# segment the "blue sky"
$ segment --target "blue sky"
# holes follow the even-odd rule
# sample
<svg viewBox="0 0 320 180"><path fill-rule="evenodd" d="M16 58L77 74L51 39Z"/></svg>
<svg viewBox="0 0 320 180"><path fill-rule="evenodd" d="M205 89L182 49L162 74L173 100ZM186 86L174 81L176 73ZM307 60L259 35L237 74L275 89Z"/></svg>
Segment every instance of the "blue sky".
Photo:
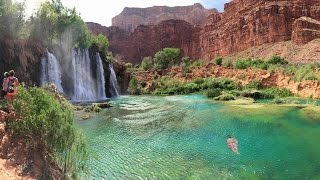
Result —
<svg viewBox="0 0 320 180"><path fill-rule="evenodd" d="M201 4L206 8L215 8L219 10L219 12L222 12L224 8L224 4L228 2L230 2L230 0L201 0Z"/></svg>
<svg viewBox="0 0 320 180"><path fill-rule="evenodd" d="M80 12L82 18L87 22L91 21L92 22L96 22L101 24L105 26L110 26L112 17L116 16L122 11L124 7L150 7L155 5L160 6L160 5L173 6L180 6L191 5L195 3L201 3L204 7L209 8L217 8L221 12L223 11L224 3L230 0L112 0L114 1L108 0L61 0L64 5L71 8L76 7L77 11ZM25 1L27 9L26 12L30 16L34 11L44 0L13 0L20 2Z"/></svg>

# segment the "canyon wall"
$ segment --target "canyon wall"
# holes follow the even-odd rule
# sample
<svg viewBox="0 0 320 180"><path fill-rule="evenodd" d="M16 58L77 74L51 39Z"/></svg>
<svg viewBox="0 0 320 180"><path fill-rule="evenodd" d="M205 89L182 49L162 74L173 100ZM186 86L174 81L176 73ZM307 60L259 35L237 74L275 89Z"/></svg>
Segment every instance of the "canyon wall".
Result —
<svg viewBox="0 0 320 180"><path fill-rule="evenodd" d="M155 25L163 21L172 19L179 20L183 20L191 24L195 25L199 25L201 26L205 24L206 18L209 14L218 11L215 9L205 9L201 4L197 3L191 6L178 6L174 7L160 6L155 6L147 8L124 8L123 11L112 19L112 26L116 26L129 32L133 32L139 25Z"/></svg>
<svg viewBox="0 0 320 180"><path fill-rule="evenodd" d="M288 41L292 39L298 43L305 43L319 37L320 4L320 0L310 0L306 1L302 0L280 0L276 1L272 0L235 0L225 4L225 12L220 14L214 14L209 16L208 20L201 33L200 38L202 52L201 56L208 60L218 56L225 56L233 53L242 51L248 48L264 44L282 41Z"/></svg>
<svg viewBox="0 0 320 180"><path fill-rule="evenodd" d="M282 55L281 50L290 51L290 47L294 46L300 49L307 43L315 39L320 38L320 0L247 0L234 0L225 4L225 10L222 14L214 10L207 16L205 25L199 26L180 20L172 20L162 21L161 17L156 18L152 22L161 22L155 25L141 25L136 27L139 24L143 24L143 22L136 22L135 28L132 32L128 32L124 24L128 24L123 21L118 21L123 23L113 23L120 27L104 27L100 25L92 23L88 23L89 29L96 34L102 33L107 36L110 42L110 49L114 54L118 54L127 62L139 63L144 56L152 56L158 51L165 47L172 47L181 48L182 52L182 56L188 56L194 59L202 58L207 60L211 60L219 56L229 56L256 47L263 48L262 45L268 46L281 42L291 42L294 44L289 47L277 47L275 52L269 52L274 55ZM146 17L157 17L152 15L160 12L160 10L154 7L152 8L143 8L144 11L135 9L126 8L122 14L132 18L138 12ZM301 60L306 61L315 61L320 59L305 55ZM301 55L295 57L293 49L292 52L288 52L288 57L292 58L296 60L302 57ZM315 52L311 51L306 54L317 54L317 48ZM114 20L121 16L119 14ZM202 8L196 4L197 8ZM202 19L203 16L198 15ZM131 21L129 17L128 21Z"/></svg>
<svg viewBox="0 0 320 180"><path fill-rule="evenodd" d="M180 48L182 56L189 56L196 59L200 57L200 53L201 51L199 41L200 27L195 27L189 23L181 20L167 20L160 23L156 25L150 25L146 26L142 25L138 26L132 33L127 32L117 27L104 27L98 24L94 23L87 23L90 30L95 34L104 34L109 40L109 50L113 52L114 55L120 55L122 59L128 62L136 63L140 63L143 57L149 56L153 56L156 52L163 49L163 48L170 47Z"/></svg>

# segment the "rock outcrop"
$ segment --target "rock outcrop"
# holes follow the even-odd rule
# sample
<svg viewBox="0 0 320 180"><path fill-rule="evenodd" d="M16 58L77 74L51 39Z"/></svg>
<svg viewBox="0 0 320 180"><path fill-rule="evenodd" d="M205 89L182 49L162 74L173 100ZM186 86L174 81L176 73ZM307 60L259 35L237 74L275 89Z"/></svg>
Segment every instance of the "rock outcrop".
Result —
<svg viewBox="0 0 320 180"><path fill-rule="evenodd" d="M254 46L282 41L288 41L292 39L299 43L305 43L319 37L319 29L318 20L320 20L320 0L310 0L306 1L302 0L235 0L225 4L225 9L224 13L210 15L206 24L201 33L200 37L202 53L202 57L208 60L218 56L225 56L232 53L241 51Z"/></svg>
<svg viewBox="0 0 320 180"><path fill-rule="evenodd" d="M40 85L40 67L41 63L40 62L41 58L45 55L46 51L45 47L39 42L35 41L18 40L14 40L10 38L0 38L0 72L4 72L13 69L20 82L24 82L27 85ZM0 78L0 83L2 83L3 78Z"/></svg>
<svg viewBox="0 0 320 180"><path fill-rule="evenodd" d="M315 39L320 38L320 21L307 17L302 17L294 21L293 26L292 36L292 40L298 44L305 44Z"/></svg>
<svg viewBox="0 0 320 180"><path fill-rule="evenodd" d="M156 25L149 25L147 26L141 25L135 29L133 33L129 33L117 27L104 27L98 24L94 23L87 23L88 27L94 34L98 34L103 33L109 40L109 50L113 52L114 55L120 55L122 59L126 61L126 62L139 63L143 57L149 56L153 56L156 52L163 49L163 48L170 47L180 48L182 56L189 56L195 59L200 57L200 53L201 51L199 41L199 36L201 29L200 27L196 27L184 21L180 20L167 20L160 23Z"/></svg>
<svg viewBox="0 0 320 180"><path fill-rule="evenodd" d="M175 7L159 6L155 6L147 8L124 8L123 11L112 19L112 26L116 26L129 32L133 32L139 25L155 25L163 21L172 19L179 20L183 20L191 24L196 25L204 25L207 17L211 13L218 11L215 9L205 9L201 4L197 3L191 6L179 6Z"/></svg>

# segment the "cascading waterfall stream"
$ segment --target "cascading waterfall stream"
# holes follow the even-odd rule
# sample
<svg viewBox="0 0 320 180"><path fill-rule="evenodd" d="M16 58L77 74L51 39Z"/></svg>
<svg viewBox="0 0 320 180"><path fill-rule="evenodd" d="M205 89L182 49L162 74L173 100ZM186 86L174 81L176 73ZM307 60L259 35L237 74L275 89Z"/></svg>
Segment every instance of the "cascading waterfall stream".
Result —
<svg viewBox="0 0 320 180"><path fill-rule="evenodd" d="M97 53L95 57L95 61L96 67L92 68L92 61L89 56L89 50L82 50L78 49L73 51L72 61L73 71L74 93L71 101L91 101L102 100L106 99L105 90L105 84L104 73L102 65L102 61L100 55ZM96 73L93 73L95 69Z"/></svg>
<svg viewBox="0 0 320 180"><path fill-rule="evenodd" d="M100 56L98 52L96 55L96 56L97 72L96 70L97 82L97 83L98 88L97 86L98 93L97 91L98 97L106 98L105 84L104 71L101 57Z"/></svg>
<svg viewBox="0 0 320 180"><path fill-rule="evenodd" d="M110 85L109 88L110 92L112 96L112 97L116 97L119 96L118 87L116 75L114 71L113 66L112 64L109 64L110 75L109 84Z"/></svg>
<svg viewBox="0 0 320 180"><path fill-rule="evenodd" d="M63 88L61 82L61 75L62 75L61 71L61 67L59 62L55 56L52 53L48 52L47 53L47 58L43 57L41 60L41 76L40 81L41 79L41 85L47 84L49 83L53 83L56 85L58 92L63 92Z"/></svg>
<svg viewBox="0 0 320 180"><path fill-rule="evenodd" d="M72 61L64 61L64 67L70 67L68 68L62 69L61 63L57 59L52 53L48 52L47 57L42 58L41 65L41 85L49 83L54 83L56 86L58 91L63 93L64 89L68 95L70 95L72 101L76 102L93 101L99 101L107 99L106 96L106 90L105 85L106 85L103 66L102 60L98 52L90 59L89 51L87 49L83 50L79 49L74 49L72 52ZM116 76L112 64L109 64L109 68L110 74L108 90L113 98L119 96L118 90L118 86ZM69 76L63 76L64 74Z"/></svg>

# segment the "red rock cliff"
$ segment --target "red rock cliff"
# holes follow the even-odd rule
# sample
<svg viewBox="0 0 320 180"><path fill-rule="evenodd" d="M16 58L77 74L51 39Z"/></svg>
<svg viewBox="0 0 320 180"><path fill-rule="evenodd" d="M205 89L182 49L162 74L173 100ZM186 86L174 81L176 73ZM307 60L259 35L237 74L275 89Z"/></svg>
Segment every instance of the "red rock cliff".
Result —
<svg viewBox="0 0 320 180"><path fill-rule="evenodd" d="M201 33L200 40L202 52L201 53L202 57L208 60L218 56L224 56L236 52L242 51L250 47L272 42L287 41L292 39L299 43L301 42L305 43L319 37L319 27L317 21L320 20L320 0L276 0L234 0L229 3L225 4L225 12L221 14L216 14L210 15L206 24ZM308 20L302 19L298 19L305 16ZM306 25L309 30L304 30ZM293 29L295 30L293 34Z"/></svg>
<svg viewBox="0 0 320 180"><path fill-rule="evenodd" d="M110 50L115 54L120 54L127 61L136 63L146 56L152 56L158 51L165 47L176 47L182 49L183 56L191 56L193 59L202 58L210 60L218 56L225 56L239 52L262 45L271 43L291 41L298 45L304 44L320 37L320 0L234 0L225 4L225 11L221 13L214 11L208 16L204 26L197 26L181 21L175 20L163 21L159 24L155 25L147 25L138 27L131 33L128 32L118 27L110 27L108 28L93 24L88 24L89 28L96 34L101 33L105 34L110 40ZM138 13L129 9L125 9L123 14L127 16ZM152 15L151 10L147 8L147 10L139 12L146 16ZM155 14L161 10L154 8ZM287 49L284 47L277 50L280 51ZM270 52L273 54L280 54L277 52ZM301 57L294 57L290 58L297 59ZM305 60L311 59L305 56ZM158 18L159 21L163 19Z"/></svg>
<svg viewBox="0 0 320 180"><path fill-rule="evenodd" d="M109 41L109 50L113 52L114 55L120 55L125 61L135 63L140 63L142 58L148 56L152 56L158 51L164 49L162 48L171 47L180 48L181 50L182 56L189 56L195 59L200 57L200 53L201 51L199 41L199 35L201 28L199 27L195 27L189 23L181 20L166 20L168 21L163 21L159 24L155 25L150 25L146 26L142 25L137 27L132 33L128 33L125 31L117 27L104 27L98 24L94 23L87 23L90 30L95 34L99 34L101 33L108 37Z"/></svg>
<svg viewBox="0 0 320 180"><path fill-rule="evenodd" d="M2 73L11 69L14 70L20 82L24 82L27 85L40 85L40 63L41 57L45 56L46 50L43 45L39 42L31 40L30 41L24 40L15 40L11 38L0 38L0 72ZM0 80L1 84L3 79L1 76Z"/></svg>
<svg viewBox="0 0 320 180"><path fill-rule="evenodd" d="M147 8L125 8L119 15L115 16L112 20L112 26L116 26L129 32L133 32L135 28L136 28L140 25L155 25L161 22L161 21L173 19L180 20L184 20L194 25L205 25L206 17L211 13L218 11L214 9L209 10L204 8L201 4L197 3L191 6L179 6L175 7L159 6L155 6Z"/></svg>

